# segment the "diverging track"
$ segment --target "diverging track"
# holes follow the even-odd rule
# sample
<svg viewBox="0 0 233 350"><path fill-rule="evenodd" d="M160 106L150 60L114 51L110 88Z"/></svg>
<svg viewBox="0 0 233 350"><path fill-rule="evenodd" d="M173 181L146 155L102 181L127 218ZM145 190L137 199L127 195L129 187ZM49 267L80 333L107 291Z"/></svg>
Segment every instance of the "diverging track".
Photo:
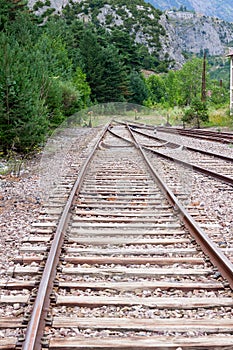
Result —
<svg viewBox="0 0 233 350"><path fill-rule="evenodd" d="M129 125L131 130L134 134L139 135L140 140L136 138L138 142L142 145L143 149L149 150L162 158L174 161L184 166L192 167L193 170L199 172L217 179L227 184L233 185L233 166L232 168L233 159L232 157L221 155L223 154L217 154L209 151L182 145L173 142L169 142L156 136L137 130L137 128L134 124ZM148 139L151 143L145 145L145 139L148 143ZM180 148L184 152L176 152L180 150ZM183 159L185 158L189 159L188 161ZM175 131L172 133L175 134Z"/></svg>
<svg viewBox="0 0 233 350"><path fill-rule="evenodd" d="M47 260L28 323L24 319L23 334L18 342L14 339L0 349L14 349L17 342L17 347L25 350L45 348L54 349L132 349L136 350L157 349L232 349L233 345L232 299L233 267L231 263L211 241L192 218L183 208L170 190L147 163L141 149L125 126L114 125L103 136L79 177L72 191L55 233L45 229L47 224L43 225L44 232L40 239L34 241L39 244L38 256L34 255L35 261L39 261L39 254L44 253ZM113 135L110 131L114 131L126 138L132 138L132 143ZM48 209L50 217L54 215L55 210L53 206ZM49 241L50 252L46 255L46 241ZM22 255L21 262L26 267L26 260Z"/></svg>

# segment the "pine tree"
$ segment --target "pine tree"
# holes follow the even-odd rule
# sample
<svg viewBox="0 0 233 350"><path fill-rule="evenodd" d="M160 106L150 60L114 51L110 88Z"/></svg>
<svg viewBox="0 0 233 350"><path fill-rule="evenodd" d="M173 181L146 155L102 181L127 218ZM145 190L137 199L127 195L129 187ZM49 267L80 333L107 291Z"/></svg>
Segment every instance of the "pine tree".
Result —
<svg viewBox="0 0 233 350"><path fill-rule="evenodd" d="M28 11L27 5L27 1L21 0L0 0L0 31L4 29L5 29L6 24L13 22L16 18L19 13L19 12L23 12Z"/></svg>
<svg viewBox="0 0 233 350"><path fill-rule="evenodd" d="M103 65L103 76L105 87L103 91L102 90L101 102L116 102L124 101L125 97L128 93L128 80L126 70L121 60L121 56L118 54L118 50L112 45L110 45L103 50L103 57L102 61Z"/></svg>
<svg viewBox="0 0 233 350"><path fill-rule="evenodd" d="M124 64L127 68L128 72L132 72L132 68L135 71L139 71L141 66L139 53L136 45L133 40L127 32L117 29L112 30L112 31L110 39L113 44L118 48L119 52L119 54L122 54L123 58Z"/></svg>
<svg viewBox="0 0 233 350"><path fill-rule="evenodd" d="M0 132L1 146L5 154L10 149L26 152L31 151L35 145L43 141L47 128L46 112L44 107L37 75L38 63L33 52L25 54L25 50L18 43L15 38L2 32L0 35Z"/></svg>
<svg viewBox="0 0 233 350"><path fill-rule="evenodd" d="M141 74L140 74L136 72L132 72L130 75L130 79L129 92L130 93L129 100L130 103L135 103L139 105L142 105L145 100L147 99L148 95L148 90L144 79Z"/></svg>
<svg viewBox="0 0 233 350"><path fill-rule="evenodd" d="M92 94L92 101L98 101L102 100L101 96L104 89L105 89L104 75L103 58L104 60L102 47L100 45L97 40L97 36L92 30L88 29L83 33L83 36L80 42L79 48L83 66L83 70L86 75L87 81L90 86Z"/></svg>

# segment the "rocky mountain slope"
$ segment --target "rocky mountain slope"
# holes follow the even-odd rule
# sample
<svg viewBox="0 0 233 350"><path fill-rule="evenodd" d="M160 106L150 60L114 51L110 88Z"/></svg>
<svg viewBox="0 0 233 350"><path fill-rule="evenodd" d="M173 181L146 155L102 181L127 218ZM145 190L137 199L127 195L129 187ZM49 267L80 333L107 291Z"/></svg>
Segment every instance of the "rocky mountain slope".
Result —
<svg viewBox="0 0 233 350"><path fill-rule="evenodd" d="M213 0L209 1L203 0L146 0L150 3L155 7L164 10L170 10L174 8L178 9L181 7L186 7L187 10L193 10L198 13L209 16L219 18L225 20L229 22L233 22L233 5L232 0Z"/></svg>
<svg viewBox="0 0 233 350"><path fill-rule="evenodd" d="M211 17L203 16L199 14L188 12L167 11L165 17L164 24L167 28L168 35L171 31L171 30L175 32L175 37L177 38L177 42L183 51L189 53L199 54L206 50L210 55L215 56L223 55L228 52L228 47L233 46L233 24Z"/></svg>
<svg viewBox="0 0 233 350"><path fill-rule="evenodd" d="M31 8L35 7L37 13L41 13L45 11L46 9L50 8L55 9L56 12L61 13L63 8L68 4L70 3L70 0L53 0L45 1L47 0L42 1L32 0L28 0L28 6ZM75 1L73 2L77 2L79 1ZM41 4L43 3L44 5Z"/></svg>
<svg viewBox="0 0 233 350"><path fill-rule="evenodd" d="M74 6L78 18L86 17L84 20L93 21L111 30L114 25L121 29L130 32L136 42L146 45L151 53L153 53L162 59L167 58L175 62L174 67L178 68L184 63L186 54L202 54L205 49L211 55L225 55L228 51L228 47L233 46L233 23L229 23L219 19L208 17L189 11L167 11L164 13L155 9L152 5L141 0L135 0L134 2L124 3L120 0L75 0L71 1L67 0L47 0L41 1L29 0L28 4L38 15L49 9L61 14L66 5Z"/></svg>

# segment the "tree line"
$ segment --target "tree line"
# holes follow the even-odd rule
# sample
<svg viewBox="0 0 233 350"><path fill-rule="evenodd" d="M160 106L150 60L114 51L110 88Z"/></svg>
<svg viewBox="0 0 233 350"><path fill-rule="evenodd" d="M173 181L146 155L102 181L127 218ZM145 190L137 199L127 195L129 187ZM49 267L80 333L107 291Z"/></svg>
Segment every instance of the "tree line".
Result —
<svg viewBox="0 0 233 350"><path fill-rule="evenodd" d="M200 122L207 122L209 118L208 113L208 108L212 106L217 109L227 105L229 98L229 80L224 81L211 78L208 63L206 66L205 76L203 76L203 64L204 60L202 58L194 57L187 61L180 70L174 71L169 71L168 73L151 75L146 81L146 84L148 88L148 97L144 103L148 107L153 108L156 106L161 106L168 109L178 106L183 110L183 114L182 121L196 126L200 126ZM205 79L205 91L203 91L203 79ZM203 100L203 93L205 98Z"/></svg>
<svg viewBox="0 0 233 350"><path fill-rule="evenodd" d="M110 102L125 102L141 104L151 107L160 104L164 106L187 105L191 103L194 97L198 96L197 87L199 83L190 73L191 67L187 64L178 72L169 71L169 61L160 62L150 54L145 46L136 44L127 32L114 28L110 32L99 26L79 20L71 8L67 7L62 16L53 15L47 21L33 14L27 7L27 1L17 0L0 0L0 149L5 155L10 150L26 153L31 151L44 142L51 131L67 118L76 112L95 104ZM214 103L221 103L225 96L219 95L219 87L212 86L212 99ZM142 73L142 69L150 69L157 73L146 80ZM200 62L195 59L190 64L200 67Z"/></svg>

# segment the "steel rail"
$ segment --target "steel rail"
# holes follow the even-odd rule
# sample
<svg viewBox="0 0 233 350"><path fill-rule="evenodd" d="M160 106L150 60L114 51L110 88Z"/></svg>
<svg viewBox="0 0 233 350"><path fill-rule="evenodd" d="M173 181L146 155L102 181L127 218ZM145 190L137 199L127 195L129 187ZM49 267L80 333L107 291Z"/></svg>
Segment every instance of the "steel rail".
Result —
<svg viewBox="0 0 233 350"><path fill-rule="evenodd" d="M198 166L192 163L187 163L189 162L184 161L168 155L163 154L155 150L148 147L142 146L144 149L149 151L161 157L162 158L167 159L171 161L175 162L189 168L191 167L193 170L203 174L207 176L210 176L219 180L229 185L233 186L233 178L229 177L225 175L220 174L211 170Z"/></svg>
<svg viewBox="0 0 233 350"><path fill-rule="evenodd" d="M202 167L183 161L171 156L163 154L158 151L145 146L141 145L142 148L155 154L162 158L167 159L173 162L175 162L189 168L191 167L193 170L203 174L207 176L210 176L219 180L229 185L233 186L233 178L231 178L225 175L220 174ZM112 132L115 136L120 138L122 137L116 134L117 133ZM121 138L124 139L126 141L131 142L133 142L125 138ZM132 133L132 129L128 126L128 127Z"/></svg>
<svg viewBox="0 0 233 350"><path fill-rule="evenodd" d="M45 318L49 311L50 299L56 273L56 269L59 261L59 257L63 242L65 231L69 216L69 212L76 195L80 189L89 164L94 155L110 124L109 122L103 129L96 143L84 164L72 189L59 221L45 266L39 286L37 296L35 300L31 317L27 329L24 341L22 345L22 350L37 350L41 349L41 342L43 335L45 323Z"/></svg>
<svg viewBox="0 0 233 350"><path fill-rule="evenodd" d="M149 125L140 123L136 123L136 122L132 124L131 122L131 124L138 128L143 129L151 130L155 130L155 127L153 125ZM113 122L117 122L116 123L124 125L130 123L129 121L119 121L114 119Z"/></svg>
<svg viewBox="0 0 233 350"><path fill-rule="evenodd" d="M177 130L181 130L193 133L207 135L211 135L215 136L219 138L224 137L230 137L228 138L233 139L233 132L221 132L205 129L190 129L192 128L184 129L176 128ZM165 126L164 128L166 128Z"/></svg>
<svg viewBox="0 0 233 350"><path fill-rule="evenodd" d="M142 146L138 143L133 134L132 130L127 126L128 129L137 147L141 153L143 158L147 164L149 168L152 175L167 198L176 211L178 212L181 219L192 235L199 244L204 252L209 258L212 263L216 266L221 274L228 282L233 290L233 265L231 262L222 252L217 246L206 234L200 227L197 222L196 222L182 205L170 189L155 170L149 161L144 151Z"/></svg>
<svg viewBox="0 0 233 350"><path fill-rule="evenodd" d="M213 156L226 161L233 162L233 158L212 152L206 151L201 149L188 146L184 146L185 149L195 152L201 153L206 155ZM137 130L136 130L133 128L134 132L141 135L149 138L152 139L160 141L165 141L167 146L169 147L169 144L172 145L179 147L183 145L182 144L171 142L166 140L159 137L153 136L154 135L149 135L141 131ZM129 125L132 129L132 127L130 124ZM162 145L161 146L162 148Z"/></svg>
<svg viewBox="0 0 233 350"><path fill-rule="evenodd" d="M115 121L121 124L127 124L132 126L133 127L141 129L159 130L163 130L172 133L177 132L175 131L187 133L191 133L199 135L201 134L205 136L211 135L215 137L220 138L224 137L229 138L233 140L233 132L219 132L210 130L196 129L190 129L192 128L187 129L171 127L161 126L157 126L149 125L144 123L134 122L126 120L127 121Z"/></svg>
<svg viewBox="0 0 233 350"><path fill-rule="evenodd" d="M174 131L172 130L180 131L184 132L197 134L200 135L210 135L218 137L216 138L226 137L233 138L233 133L231 132L219 132L211 130L201 129L195 129L187 128L189 129L175 127L169 128L171 127L162 126L158 126L158 129L165 130L169 130Z"/></svg>
<svg viewBox="0 0 233 350"><path fill-rule="evenodd" d="M224 133L220 133L208 131L199 130L199 131L191 129L168 128L165 127L156 127L155 129L158 131L168 133L177 133L177 134L189 137L194 137L202 139L210 140L227 144L232 144L233 142L233 134L229 133L229 134L224 135Z"/></svg>
<svg viewBox="0 0 233 350"><path fill-rule="evenodd" d="M164 141L164 144L162 144L159 146L158 147L168 146L169 148L169 145L179 147L183 145L178 143L167 141L167 140L157 136L151 135L149 135L142 131L136 130L138 127L138 126L133 123L119 122L120 123L123 125L124 125L128 124L134 131L134 132L151 139L159 141ZM212 152L206 151L201 149L188 146L184 146L185 149L192 151L201 153L207 155L217 157L220 159L231 162L233 162L233 158L223 155ZM141 129L145 128L143 127L139 127Z"/></svg>
<svg viewBox="0 0 233 350"><path fill-rule="evenodd" d="M24 341L22 347L23 350L37 350L41 349L41 341L43 336L45 321L45 317L49 310L50 298L54 282L54 279L64 236L65 230L69 216L69 212L75 196L80 189L89 164L102 140L106 132L108 131L114 134L109 128L110 122L103 130L87 160L86 160L72 189L68 200L60 219L47 260L39 287L37 296L34 305L30 321L28 325ZM233 287L233 266L231 263L213 243L205 237L203 239L204 234L199 234L199 242L208 253L210 248L212 248L211 261L217 265L222 275L228 280L229 284ZM164 183L163 191L168 195L169 200L176 209L179 210L181 216L184 217L184 213L183 208L169 188L168 189ZM186 219L186 225L191 228L194 232L200 229L196 227L196 223L190 216L190 220ZM141 151L144 159L147 159L145 153L142 148L135 139L134 135L132 135L134 145ZM163 183L154 170L151 165L148 165L152 173L159 183ZM132 143L132 142L124 138L122 139ZM118 134L117 136L121 138Z"/></svg>

